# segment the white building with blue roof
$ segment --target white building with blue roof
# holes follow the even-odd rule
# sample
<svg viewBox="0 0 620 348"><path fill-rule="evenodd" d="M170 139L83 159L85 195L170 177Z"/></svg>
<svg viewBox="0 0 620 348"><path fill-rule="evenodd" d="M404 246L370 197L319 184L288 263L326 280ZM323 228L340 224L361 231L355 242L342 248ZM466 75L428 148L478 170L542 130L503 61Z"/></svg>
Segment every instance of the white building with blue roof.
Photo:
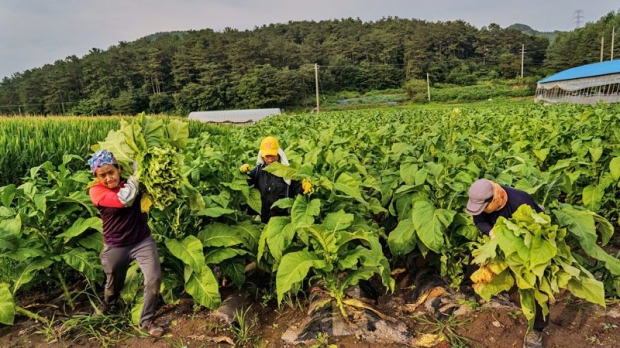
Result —
<svg viewBox="0 0 620 348"><path fill-rule="evenodd" d="M614 60L597 63L589 64L565 70L537 82L535 102L542 102L548 104L552 104L564 102L568 103L589 104L594 104L600 101L608 103L620 102L620 60Z"/></svg>

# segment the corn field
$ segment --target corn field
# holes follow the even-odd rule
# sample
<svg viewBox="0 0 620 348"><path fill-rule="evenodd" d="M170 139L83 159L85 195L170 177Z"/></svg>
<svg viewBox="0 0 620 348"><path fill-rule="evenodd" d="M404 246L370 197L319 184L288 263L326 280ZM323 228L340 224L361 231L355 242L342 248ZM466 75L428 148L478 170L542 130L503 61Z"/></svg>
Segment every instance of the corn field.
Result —
<svg viewBox="0 0 620 348"><path fill-rule="evenodd" d="M21 182L21 178L27 175L29 169L48 161L56 165L62 162L63 154L74 154L86 159L91 152L90 147L98 141L105 138L109 131L118 129L123 118L127 119L131 118L122 116L101 117L57 116L45 117L41 116L7 117L0 115L0 187L8 184ZM195 121L189 121L190 136L195 136L199 133L208 129L212 132L225 131L226 127L221 127L205 124ZM84 162L84 168L69 168L72 170L83 169L87 166ZM78 166L74 162L73 166Z"/></svg>

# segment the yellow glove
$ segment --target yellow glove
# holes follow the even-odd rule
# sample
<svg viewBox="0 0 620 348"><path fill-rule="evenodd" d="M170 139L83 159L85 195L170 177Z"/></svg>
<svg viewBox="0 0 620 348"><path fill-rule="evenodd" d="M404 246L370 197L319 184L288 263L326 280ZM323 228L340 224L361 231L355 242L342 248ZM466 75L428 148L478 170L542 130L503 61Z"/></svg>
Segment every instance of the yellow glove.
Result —
<svg viewBox="0 0 620 348"><path fill-rule="evenodd" d="M239 167L239 171L242 173L247 173L250 169L250 165L248 164L243 164L243 165Z"/></svg>
<svg viewBox="0 0 620 348"><path fill-rule="evenodd" d="M303 194L305 195L309 194L313 192L313 188L311 183L309 180L305 179L302 180L302 184Z"/></svg>

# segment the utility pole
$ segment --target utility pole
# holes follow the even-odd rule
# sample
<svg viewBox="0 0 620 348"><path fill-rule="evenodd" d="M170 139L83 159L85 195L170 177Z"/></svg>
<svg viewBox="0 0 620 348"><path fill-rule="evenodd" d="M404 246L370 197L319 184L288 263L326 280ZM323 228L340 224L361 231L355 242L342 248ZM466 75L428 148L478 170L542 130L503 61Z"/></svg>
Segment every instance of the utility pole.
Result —
<svg viewBox="0 0 620 348"><path fill-rule="evenodd" d="M612 27L611 48L610 49L611 51L610 60L613 60L614 56L614 45L615 31L615 27L616 26Z"/></svg>
<svg viewBox="0 0 620 348"><path fill-rule="evenodd" d="M316 110L317 114L318 114L320 110L319 96L319 92L318 73L318 65L316 62L314 67L315 69L315 80L316 106Z"/></svg>
<svg viewBox="0 0 620 348"><path fill-rule="evenodd" d="M605 36L601 37L601 41L600 56L600 62L604 61L603 60L604 43L604 37Z"/></svg>
<svg viewBox="0 0 620 348"><path fill-rule="evenodd" d="M524 70L524 52L525 54L524 44L522 44L521 57L521 77L523 80Z"/></svg>
<svg viewBox="0 0 620 348"><path fill-rule="evenodd" d="M411 60L408 60L407 63L407 67L405 75L406 79L410 79L409 78L411 71Z"/></svg>
<svg viewBox="0 0 620 348"><path fill-rule="evenodd" d="M431 101L430 86L430 82L429 73L425 74L427 75L427 93L429 103Z"/></svg>

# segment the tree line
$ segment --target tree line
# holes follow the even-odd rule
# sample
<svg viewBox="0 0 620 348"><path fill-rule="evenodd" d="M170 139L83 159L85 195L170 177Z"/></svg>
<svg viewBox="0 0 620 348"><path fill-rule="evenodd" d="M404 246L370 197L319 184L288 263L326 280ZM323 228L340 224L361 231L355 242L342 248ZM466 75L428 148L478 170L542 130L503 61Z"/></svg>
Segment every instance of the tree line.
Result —
<svg viewBox="0 0 620 348"><path fill-rule="evenodd" d="M551 45L547 38L493 24L479 29L463 21L429 22L423 20L389 17L373 22L365 22L354 18L320 21L300 21L267 25L244 31L228 28L220 32L209 29L181 32L159 33L131 42L121 42L104 50L94 48L81 58L73 55L53 63L14 74L0 81L0 114L63 114L86 115L134 114L143 111L153 113L186 114L192 111L276 107L288 108L313 106L315 96L315 63L318 67L320 93L327 95L343 91L365 91L398 88L411 79L425 79L428 73L433 82L466 86L482 79L508 79L520 76L522 55L524 75L541 77L574 66L598 61L600 34L611 31L619 16L613 12L596 22L568 33L560 33Z"/></svg>

